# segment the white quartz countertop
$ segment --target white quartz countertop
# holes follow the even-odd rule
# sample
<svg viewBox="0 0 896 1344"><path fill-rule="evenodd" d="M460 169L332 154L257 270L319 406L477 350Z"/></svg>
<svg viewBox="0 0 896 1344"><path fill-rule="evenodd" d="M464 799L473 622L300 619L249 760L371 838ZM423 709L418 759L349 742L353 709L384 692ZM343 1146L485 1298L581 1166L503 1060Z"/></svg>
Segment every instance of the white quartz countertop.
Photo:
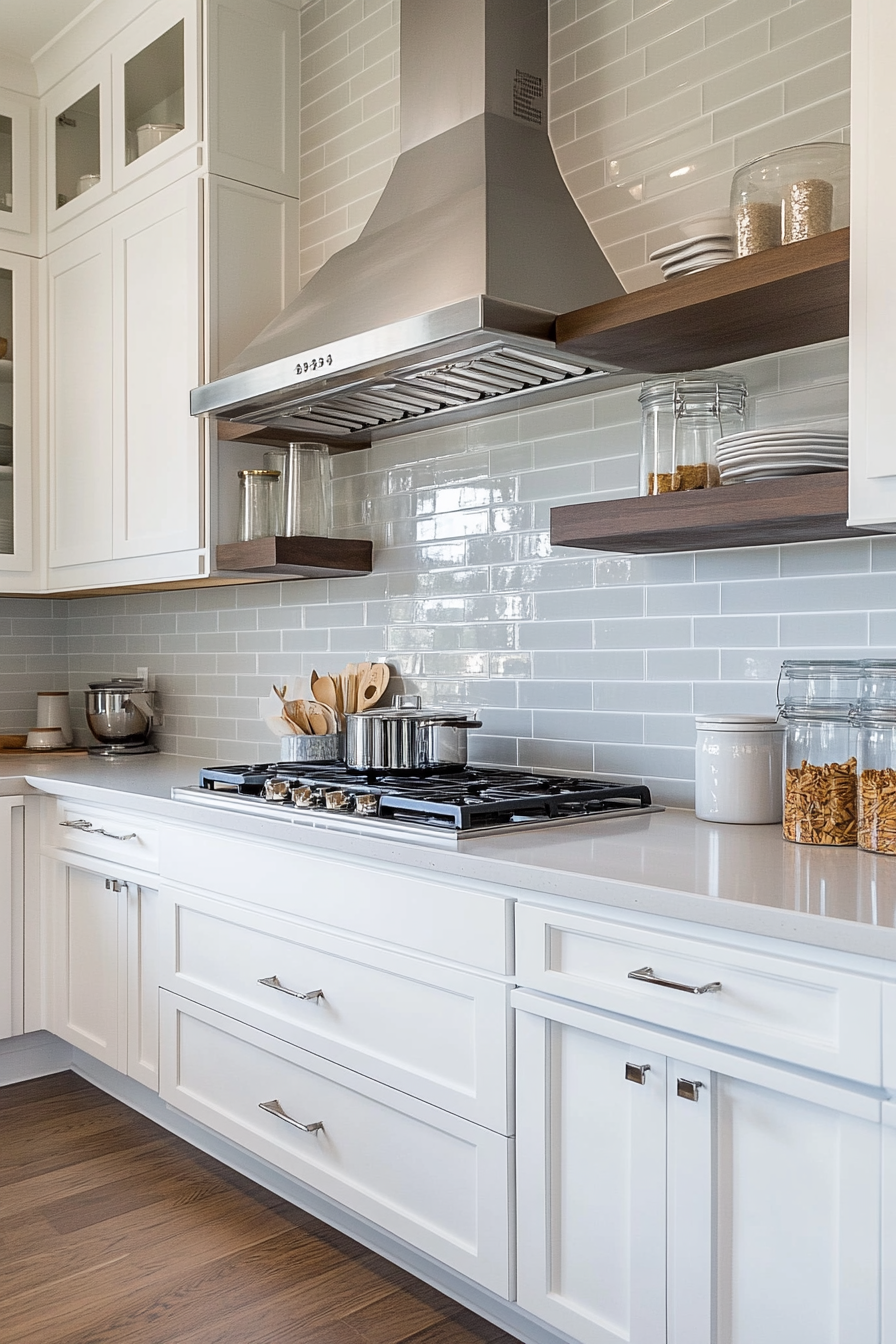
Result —
<svg viewBox="0 0 896 1344"><path fill-rule="evenodd" d="M159 754L119 761L74 756L0 762L0 793L43 791L105 804L152 811L170 818L282 842L290 841L343 854L531 892L542 899L554 897L656 915L896 961L896 856L878 856L856 850L793 845L783 840L780 827L719 825L698 821L692 812L675 810L469 839L455 847L328 830L324 825L296 824L272 807L255 815L170 800L171 788L196 783L201 760Z"/></svg>

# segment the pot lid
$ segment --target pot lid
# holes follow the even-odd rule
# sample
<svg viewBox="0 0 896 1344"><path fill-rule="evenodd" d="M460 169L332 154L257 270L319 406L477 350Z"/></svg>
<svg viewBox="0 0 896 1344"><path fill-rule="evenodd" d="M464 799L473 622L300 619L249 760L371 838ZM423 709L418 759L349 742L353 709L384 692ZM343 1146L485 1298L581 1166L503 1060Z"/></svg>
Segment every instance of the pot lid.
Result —
<svg viewBox="0 0 896 1344"><path fill-rule="evenodd" d="M143 678L111 678L104 681L89 684L89 689L93 691L100 690L123 691L144 691Z"/></svg>
<svg viewBox="0 0 896 1344"><path fill-rule="evenodd" d="M392 704L384 708L376 707L346 717L360 719L372 718L386 720L404 719L418 721L428 721L437 720L443 723L455 723L459 726L476 726L476 710L455 710L421 706L421 697L416 695L399 695L394 697Z"/></svg>

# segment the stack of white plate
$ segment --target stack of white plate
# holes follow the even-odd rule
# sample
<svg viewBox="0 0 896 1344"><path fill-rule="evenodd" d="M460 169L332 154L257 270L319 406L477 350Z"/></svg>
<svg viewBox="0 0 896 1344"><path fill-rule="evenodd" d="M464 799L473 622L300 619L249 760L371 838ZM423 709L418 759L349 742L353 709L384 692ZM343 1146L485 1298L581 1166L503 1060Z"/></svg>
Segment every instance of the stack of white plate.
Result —
<svg viewBox="0 0 896 1344"><path fill-rule="evenodd" d="M707 269L734 259L735 254L732 235L724 233L705 233L655 250L649 257L650 262L659 262L666 279Z"/></svg>
<svg viewBox="0 0 896 1344"><path fill-rule="evenodd" d="M847 469L848 439L845 433L820 430L812 427L750 431L720 439L715 446L717 462L723 484Z"/></svg>

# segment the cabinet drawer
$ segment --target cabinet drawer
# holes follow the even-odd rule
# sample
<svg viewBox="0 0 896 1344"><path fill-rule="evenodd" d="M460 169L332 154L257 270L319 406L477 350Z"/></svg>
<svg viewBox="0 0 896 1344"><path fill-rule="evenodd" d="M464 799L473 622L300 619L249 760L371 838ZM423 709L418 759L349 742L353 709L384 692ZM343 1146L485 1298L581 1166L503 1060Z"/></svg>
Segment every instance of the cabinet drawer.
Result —
<svg viewBox="0 0 896 1344"><path fill-rule="evenodd" d="M162 838L162 874L172 882L273 909L349 933L500 974L512 973L512 901L465 885L439 881L412 870L341 858L302 846L300 835L290 844L261 843L194 828L165 827Z"/></svg>
<svg viewBox="0 0 896 1344"><path fill-rule="evenodd" d="M503 982L334 935L269 913L193 893L163 887L164 953L163 984L171 990L413 1095L506 1134L509 1126L508 1095L509 987Z"/></svg>
<svg viewBox="0 0 896 1344"><path fill-rule="evenodd" d="M804 1067L874 1085L881 1082L881 985L873 979L779 957L669 934L635 929L610 920L578 916L521 905L517 911L517 966L520 985ZM679 988L630 979L630 973L649 969L656 978L674 982ZM683 990L717 984L722 988L697 994Z"/></svg>
<svg viewBox="0 0 896 1344"><path fill-rule="evenodd" d="M55 852L88 855L147 872L157 872L159 864L158 825L141 814L136 815L64 799L53 799L46 804L43 816L43 849Z"/></svg>
<svg viewBox="0 0 896 1344"><path fill-rule="evenodd" d="M509 1175L512 1141L165 991L161 993L161 1097L174 1107L505 1298L510 1297ZM286 1112L284 1117L262 1108L263 1104ZM306 1132L286 1117L310 1127Z"/></svg>

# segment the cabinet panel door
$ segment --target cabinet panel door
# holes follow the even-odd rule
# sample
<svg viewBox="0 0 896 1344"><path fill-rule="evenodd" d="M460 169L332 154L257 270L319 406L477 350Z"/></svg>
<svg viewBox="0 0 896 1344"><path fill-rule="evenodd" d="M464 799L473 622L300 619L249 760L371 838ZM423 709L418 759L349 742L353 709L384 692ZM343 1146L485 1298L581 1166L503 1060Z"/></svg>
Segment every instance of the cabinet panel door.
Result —
<svg viewBox="0 0 896 1344"><path fill-rule="evenodd" d="M297 197L299 190L299 15L293 7L264 0L213 0L208 5L209 167L211 172Z"/></svg>
<svg viewBox="0 0 896 1344"><path fill-rule="evenodd" d="M123 1071L126 1065L126 1037L125 1026L126 926L118 893L106 889L104 876L61 865L55 872L57 882L51 915L54 925L54 949L45 972L50 979L51 1010L49 1026L54 1033L110 1066Z"/></svg>
<svg viewBox="0 0 896 1344"><path fill-rule="evenodd" d="M200 546L201 450L201 423L190 415L189 392L201 379L200 185L189 179L170 186L113 221L114 359L113 555L121 558L187 550Z"/></svg>
<svg viewBox="0 0 896 1344"><path fill-rule="evenodd" d="M883 1105L882 1158L882 1227L883 1231L881 1267L882 1295L882 1323L881 1336L882 1344L896 1344L896 1102Z"/></svg>
<svg viewBox="0 0 896 1344"><path fill-rule="evenodd" d="M518 1013L518 1300L525 1309L584 1344L664 1344L666 1337L665 1264L666 1226L666 1069L664 1057L585 1031L525 1013ZM643 1083L627 1076L627 1065L643 1071Z"/></svg>
<svg viewBox="0 0 896 1344"><path fill-rule="evenodd" d="M880 1126L867 1120L736 1078L715 1075L716 1142L714 1219L717 1229L717 1344L793 1344L797 1339L819 1344L874 1344L879 1339L880 1211Z"/></svg>
<svg viewBox="0 0 896 1344"><path fill-rule="evenodd" d="M299 292L298 201L219 176L208 178L209 199L209 378L215 378L250 342Z"/></svg>
<svg viewBox="0 0 896 1344"><path fill-rule="evenodd" d="M0 1039L21 1034L23 1029L24 912L23 899L24 825L23 800L18 797L0 798Z"/></svg>
<svg viewBox="0 0 896 1344"><path fill-rule="evenodd" d="M49 357L49 428L50 522L49 565L53 568L109 559L112 548L112 276L109 229L101 228L53 253L48 259Z"/></svg>
<svg viewBox="0 0 896 1344"><path fill-rule="evenodd" d="M129 1076L158 1092L159 1018L159 968L158 891L130 883L127 887L127 978L128 994L127 1017L127 1071Z"/></svg>

